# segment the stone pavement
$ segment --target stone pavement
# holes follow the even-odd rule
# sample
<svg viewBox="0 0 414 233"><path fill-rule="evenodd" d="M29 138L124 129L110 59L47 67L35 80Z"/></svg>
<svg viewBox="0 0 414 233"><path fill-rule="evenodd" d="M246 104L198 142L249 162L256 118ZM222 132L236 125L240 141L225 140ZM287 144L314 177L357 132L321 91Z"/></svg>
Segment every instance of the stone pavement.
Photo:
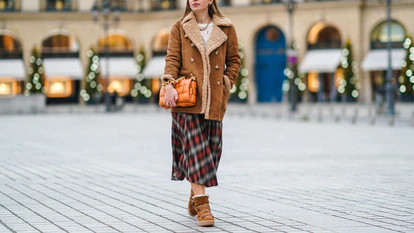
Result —
<svg viewBox="0 0 414 233"><path fill-rule="evenodd" d="M414 131L412 127L391 128L384 126L371 127L362 125L305 123L235 115L226 116L224 123L224 149L219 171L219 186L207 190L211 197L212 211L216 218L216 226L212 228L200 228L193 217L188 216L186 208L189 192L188 182L170 181L171 154L170 143L170 116L167 112L141 113L93 114L59 114L8 116L0 116L3 131L0 135L0 232L169 232L316 232L361 233L414 232L414 150L413 146Z"/></svg>

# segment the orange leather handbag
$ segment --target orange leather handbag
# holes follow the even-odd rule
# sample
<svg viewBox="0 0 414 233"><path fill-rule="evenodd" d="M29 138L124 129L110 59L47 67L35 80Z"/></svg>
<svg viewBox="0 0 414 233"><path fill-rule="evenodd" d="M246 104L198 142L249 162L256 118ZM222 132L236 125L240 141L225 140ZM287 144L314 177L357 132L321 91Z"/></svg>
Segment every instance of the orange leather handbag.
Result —
<svg viewBox="0 0 414 233"><path fill-rule="evenodd" d="M160 92L159 104L162 108L167 109L172 108L169 106L165 105L164 100L166 90L165 89L164 85L173 84L173 85L176 90L178 94L178 97L177 106L182 107L190 107L195 105L196 101L196 77L194 76L190 76L189 78L185 77L181 77L176 80L166 82L161 89Z"/></svg>

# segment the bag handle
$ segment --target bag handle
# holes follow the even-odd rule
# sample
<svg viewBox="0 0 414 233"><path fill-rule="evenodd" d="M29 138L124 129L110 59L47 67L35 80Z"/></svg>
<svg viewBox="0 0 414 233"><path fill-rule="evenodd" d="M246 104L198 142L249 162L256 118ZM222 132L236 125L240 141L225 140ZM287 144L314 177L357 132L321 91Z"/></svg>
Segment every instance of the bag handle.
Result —
<svg viewBox="0 0 414 233"><path fill-rule="evenodd" d="M167 81L162 84L162 87L164 87L169 84L173 84L171 85L176 86L174 85L185 79L190 78L194 81L196 81L196 77L191 73L190 73L189 77L186 77L184 76L174 80L171 80Z"/></svg>

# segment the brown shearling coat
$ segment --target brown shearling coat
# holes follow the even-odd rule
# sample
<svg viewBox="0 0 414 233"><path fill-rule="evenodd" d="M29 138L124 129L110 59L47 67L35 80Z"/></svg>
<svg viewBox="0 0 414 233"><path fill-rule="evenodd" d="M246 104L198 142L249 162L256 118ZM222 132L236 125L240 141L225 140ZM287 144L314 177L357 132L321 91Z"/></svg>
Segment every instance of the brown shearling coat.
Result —
<svg viewBox="0 0 414 233"><path fill-rule="evenodd" d="M241 64L241 60L238 51L238 41L235 29L230 20L214 15L213 20L213 28L205 48L204 43L194 13L190 12L185 18L176 22L171 31L168 48L167 56L165 57L166 65L164 71L164 75L160 78L164 82L193 74L196 78L197 86L196 104L192 107L173 107L170 112L181 112L199 114L204 114L205 119L212 120L222 121L225 113L230 89L234 84L239 72Z"/></svg>

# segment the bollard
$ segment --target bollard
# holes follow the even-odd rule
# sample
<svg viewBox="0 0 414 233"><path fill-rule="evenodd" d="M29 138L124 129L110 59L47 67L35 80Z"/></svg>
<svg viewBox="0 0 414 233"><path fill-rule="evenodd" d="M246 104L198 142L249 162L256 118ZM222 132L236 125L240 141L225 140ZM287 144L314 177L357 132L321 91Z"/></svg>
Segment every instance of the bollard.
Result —
<svg viewBox="0 0 414 233"><path fill-rule="evenodd" d="M281 118L281 114L280 111L277 111L276 116L277 119L280 119Z"/></svg>
<svg viewBox="0 0 414 233"><path fill-rule="evenodd" d="M291 121L294 119L294 113L290 111L288 114L290 122Z"/></svg>
<svg viewBox="0 0 414 233"><path fill-rule="evenodd" d="M390 116L389 119L389 126L393 127L395 123L395 116Z"/></svg>
<svg viewBox="0 0 414 233"><path fill-rule="evenodd" d="M354 116L353 115L351 122L352 120L352 124L356 124L358 116L358 109L355 109Z"/></svg>
<svg viewBox="0 0 414 233"><path fill-rule="evenodd" d="M375 119L376 121L375 117L375 114L372 114L372 110L370 108L369 110L369 114L368 112L370 123L371 125L375 125Z"/></svg>
<svg viewBox="0 0 414 233"><path fill-rule="evenodd" d="M323 120L323 113L321 109L319 109L318 116L318 122L322 122Z"/></svg>
<svg viewBox="0 0 414 233"><path fill-rule="evenodd" d="M414 126L414 112L413 110L412 117L412 126Z"/></svg>
<svg viewBox="0 0 414 233"><path fill-rule="evenodd" d="M337 115L335 117L335 122L338 123L340 122L340 117L341 116Z"/></svg>
<svg viewBox="0 0 414 233"><path fill-rule="evenodd" d="M35 106L31 106L30 108L30 112L33 114L37 114L37 107Z"/></svg>
<svg viewBox="0 0 414 233"><path fill-rule="evenodd" d="M250 114L251 117L256 117L256 112L255 111L251 111Z"/></svg>

